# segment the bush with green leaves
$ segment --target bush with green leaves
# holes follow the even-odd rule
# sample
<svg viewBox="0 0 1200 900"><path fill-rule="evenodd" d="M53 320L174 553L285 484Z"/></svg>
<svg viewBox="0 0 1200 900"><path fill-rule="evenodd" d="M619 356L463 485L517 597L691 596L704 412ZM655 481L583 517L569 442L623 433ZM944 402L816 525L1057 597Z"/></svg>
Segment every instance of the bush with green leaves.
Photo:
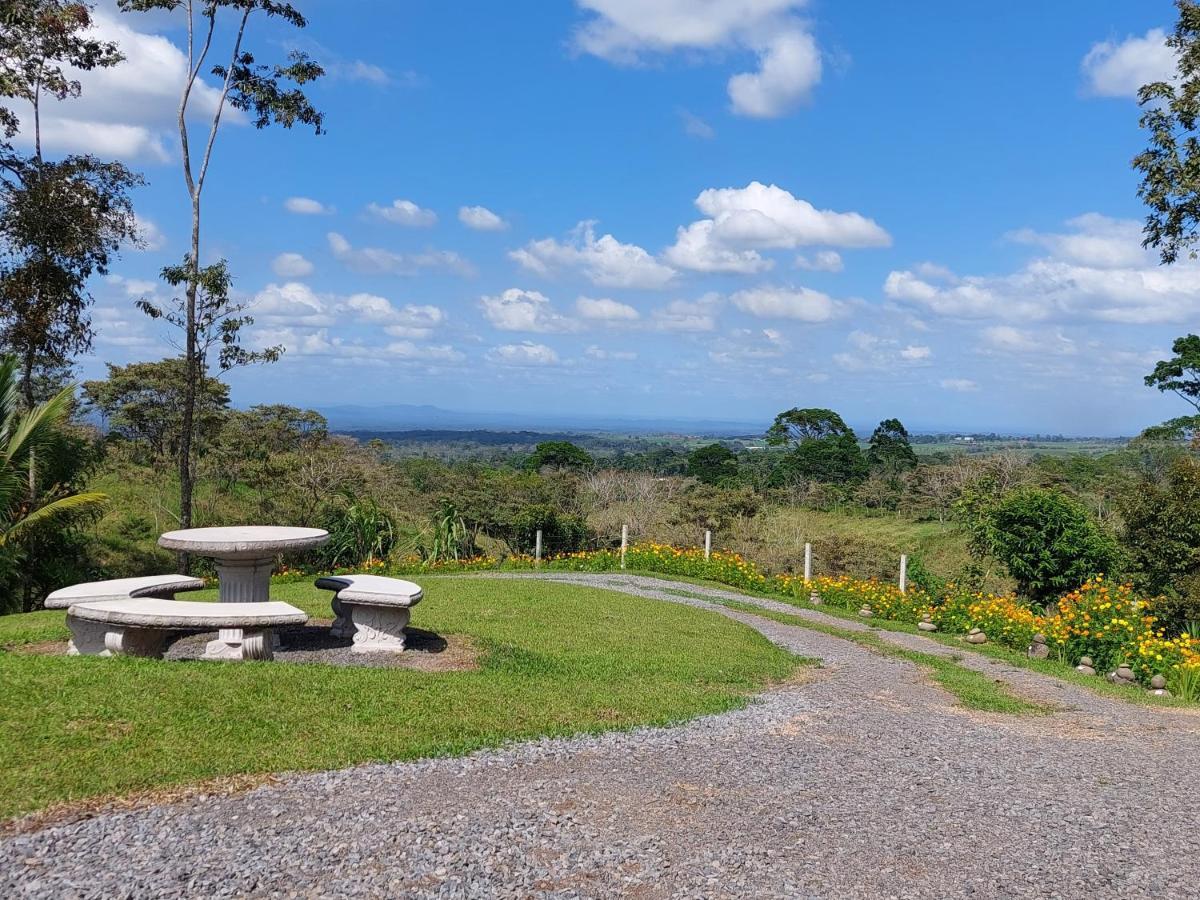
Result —
<svg viewBox="0 0 1200 900"><path fill-rule="evenodd" d="M330 535L328 542L320 548L319 554L323 563L333 569L359 566L371 560L385 559L397 543L396 524L391 515L370 498L360 498L347 494L344 505L329 510L323 524Z"/></svg>
<svg viewBox="0 0 1200 900"><path fill-rule="evenodd" d="M1032 602L1044 605L1098 575L1118 573L1122 565L1121 552L1113 538L1102 529L1079 502L1061 492L1039 488L1022 488L1010 492L988 509L979 526L982 530L976 537L1004 565L1017 584L1019 593Z"/></svg>

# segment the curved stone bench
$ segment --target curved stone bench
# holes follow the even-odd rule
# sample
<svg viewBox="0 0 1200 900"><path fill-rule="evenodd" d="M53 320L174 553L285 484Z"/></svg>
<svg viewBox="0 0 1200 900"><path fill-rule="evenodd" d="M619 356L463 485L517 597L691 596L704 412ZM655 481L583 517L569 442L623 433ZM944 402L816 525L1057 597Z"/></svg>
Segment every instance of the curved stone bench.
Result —
<svg viewBox="0 0 1200 900"><path fill-rule="evenodd" d="M201 579L175 574L104 580L73 585L52 592L44 599L44 608L49 609L66 609L78 603L112 601L146 597L173 600L177 593L204 589L205 585ZM104 629L100 626L89 627L81 624L79 630L79 639L73 637L68 645L68 655L94 654L97 647L103 649ZM83 640L88 650L80 650L78 640Z"/></svg>
<svg viewBox="0 0 1200 900"><path fill-rule="evenodd" d="M315 587L333 591L332 608L336 618L330 633L335 637L352 639L352 652L402 652L405 647L404 631L410 620L412 607L422 600L423 590L414 583L400 579L373 575L341 575L318 578L315 582Z"/></svg>
<svg viewBox="0 0 1200 900"><path fill-rule="evenodd" d="M125 599L73 604L68 610L67 623L72 632L77 653L85 655L125 655L158 658L163 656L167 636L173 632L237 628L243 630L240 659L268 660L272 658L272 628L306 623L309 617L303 611L284 602L216 603L168 600L157 598L127 598ZM102 634L102 641L95 640L96 633Z"/></svg>

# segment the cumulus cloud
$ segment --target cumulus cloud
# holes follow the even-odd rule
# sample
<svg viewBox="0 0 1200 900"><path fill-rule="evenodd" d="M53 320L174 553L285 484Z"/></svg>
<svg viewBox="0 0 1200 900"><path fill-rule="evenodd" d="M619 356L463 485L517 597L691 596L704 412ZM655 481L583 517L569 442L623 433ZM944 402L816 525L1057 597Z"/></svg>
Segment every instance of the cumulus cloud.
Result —
<svg viewBox="0 0 1200 900"><path fill-rule="evenodd" d="M331 231L326 237L335 258L350 270L365 274L381 274L412 275L427 269L442 269L464 276L475 275L475 269L469 261L454 251L430 249L419 253L404 254L381 248L366 247L356 248L341 234Z"/></svg>
<svg viewBox="0 0 1200 900"><path fill-rule="evenodd" d="M979 387L975 381L963 378L949 378L942 379L939 383L942 388L949 391L964 393L977 391Z"/></svg>
<svg viewBox="0 0 1200 900"><path fill-rule="evenodd" d="M464 360L466 355L449 345L429 345L417 344L409 340L403 340L390 343L386 348L386 353L392 358L403 361L419 361L431 363L456 363Z"/></svg>
<svg viewBox="0 0 1200 900"><path fill-rule="evenodd" d="M288 212L299 215L326 215L332 212L332 208L312 198L296 196L287 198L284 202L284 207Z"/></svg>
<svg viewBox="0 0 1200 900"><path fill-rule="evenodd" d="M517 344L510 344L502 345L492 348L487 354L487 360L501 365L517 367L538 367L559 365L560 360L558 354L551 348L545 345L528 341Z"/></svg>
<svg viewBox="0 0 1200 900"><path fill-rule="evenodd" d="M491 325L499 330L541 333L562 332L574 330L576 324L557 312L548 297L536 291L527 291L511 287L497 296L481 296L480 305L485 317Z"/></svg>
<svg viewBox="0 0 1200 900"><path fill-rule="evenodd" d="M789 288L766 286L733 293L730 299L737 308L754 316L766 318L789 318L811 323L820 323L830 321L842 312L842 304L821 292L806 288Z"/></svg>
<svg viewBox="0 0 1200 900"><path fill-rule="evenodd" d="M92 153L103 158L142 159L164 163L172 157L177 140L176 119L180 93L188 69L185 54L165 36L134 30L124 18L102 10L95 12L90 37L116 42L127 59L117 66L86 71L70 71L68 76L81 83L81 97L45 104L42 110L42 145L55 151ZM216 110L220 91L201 77L192 92L191 107L195 115L208 117ZM244 122L246 118L236 110L226 109L230 122ZM32 142L32 129L27 122L18 140Z"/></svg>
<svg viewBox="0 0 1200 900"><path fill-rule="evenodd" d="M797 14L807 5L805 0L664 0L649 4L639 0L577 0L579 6L592 15L574 31L574 44L578 50L618 64L630 65L675 52L700 53L718 57L731 51L756 54L759 68L730 77L727 88L734 113L761 118L784 115L805 99L820 80L822 72L821 55L806 21Z"/></svg>
<svg viewBox="0 0 1200 900"><path fill-rule="evenodd" d="M991 319L1015 321L1103 321L1130 324L1179 323L1193 320L1200 314L1199 263L1189 260L1165 268L1140 247L1140 224L1089 214L1068 221L1069 230L1058 235L1019 231L1016 238L1049 251L1010 274L959 277L943 269L891 271L883 287L886 296L940 316L961 319Z"/></svg>
<svg viewBox="0 0 1200 900"><path fill-rule="evenodd" d="M714 331L716 324L716 314L721 302L718 295L711 293L705 295L696 301L674 300L661 309L655 311L653 315L654 324L657 329L670 332L697 333Z"/></svg>
<svg viewBox="0 0 1200 900"><path fill-rule="evenodd" d="M340 308L358 321L383 326L386 333L394 337L415 338L428 338L435 328L444 322L445 314L440 308L432 305L420 305L408 304L398 308L386 298L367 293L356 293L346 298Z"/></svg>
<svg viewBox="0 0 1200 900"><path fill-rule="evenodd" d="M591 359L603 361L607 360L618 361L631 361L637 359L637 353L632 351L616 350L608 350L595 345L590 345L585 350L585 355Z"/></svg>
<svg viewBox="0 0 1200 900"><path fill-rule="evenodd" d="M276 256L272 263L272 267L275 274L282 278L292 279L303 278L312 274L315 268L311 261L299 253L285 252Z"/></svg>
<svg viewBox="0 0 1200 900"><path fill-rule="evenodd" d="M795 267L803 270L836 273L844 271L844 263L840 254L835 251L820 251L811 255L798 255L794 263Z"/></svg>
<svg viewBox="0 0 1200 900"><path fill-rule="evenodd" d="M615 322L633 322L639 319L640 315L634 307L608 298L597 298L579 297L576 302L576 312L583 319L598 321Z"/></svg>
<svg viewBox="0 0 1200 900"><path fill-rule="evenodd" d="M775 249L794 249L802 246L879 247L891 245L891 236L873 220L858 213L820 210L777 185L766 185L755 181L742 188L707 189L696 198L695 205L706 218L678 229L675 243L664 255L674 266L695 271L752 274L770 269L774 262L765 258L757 251ZM802 256L796 263L833 271L841 262L840 255L820 252L811 261Z"/></svg>
<svg viewBox="0 0 1200 900"><path fill-rule="evenodd" d="M855 329L847 337L848 350L834 354L833 361L840 367L848 371L893 371L900 368L924 365L932 358L932 349L926 346L909 344L902 347L898 340Z"/></svg>
<svg viewBox="0 0 1200 900"><path fill-rule="evenodd" d="M655 289L664 287L675 277L675 270L657 260L640 246L620 242L609 233L597 239L593 221L580 222L564 243L550 237L529 242L525 247L510 252L508 256L528 270L547 277L563 270L577 269L596 285L608 287Z"/></svg>
<svg viewBox="0 0 1200 900"><path fill-rule="evenodd" d="M687 110L680 108L677 112L683 125L684 131L687 135L704 140L711 140L715 138L716 133L712 126L703 119Z"/></svg>
<svg viewBox="0 0 1200 900"><path fill-rule="evenodd" d="M985 328L981 334L985 351L995 351L1003 354L1074 355L1077 349L1075 342L1061 333L1045 334L1006 325L998 325Z"/></svg>
<svg viewBox="0 0 1200 900"><path fill-rule="evenodd" d="M747 363L758 364L765 360L782 357L790 345L782 333L774 329L737 329L726 338L716 341L709 350L709 357L711 361L724 366L734 366Z"/></svg>
<svg viewBox="0 0 1200 900"><path fill-rule="evenodd" d="M255 295L251 304L251 312L257 322L289 325L326 326L335 323L334 304L329 298L320 296L302 282L290 281L282 284L269 284Z"/></svg>
<svg viewBox="0 0 1200 900"><path fill-rule="evenodd" d="M1153 28L1142 37L1130 36L1121 42L1107 41L1094 44L1082 61L1081 66L1086 88L1094 96L1135 98L1140 87L1152 82L1173 80L1176 74L1176 53L1166 43L1166 35L1162 28Z"/></svg>
<svg viewBox="0 0 1200 900"><path fill-rule="evenodd" d="M167 239L165 234L153 220L135 214L135 225L139 249L150 252L154 252L164 249L167 244Z"/></svg>
<svg viewBox="0 0 1200 900"><path fill-rule="evenodd" d="M508 224L503 218L484 206L461 206L458 212L459 221L470 229L482 231L501 231L508 228Z"/></svg>
<svg viewBox="0 0 1200 900"><path fill-rule="evenodd" d="M408 227L429 227L437 223L437 216L435 212L421 207L412 201L405 199L395 199L388 207L373 203L368 204L367 210L370 215L381 220Z"/></svg>

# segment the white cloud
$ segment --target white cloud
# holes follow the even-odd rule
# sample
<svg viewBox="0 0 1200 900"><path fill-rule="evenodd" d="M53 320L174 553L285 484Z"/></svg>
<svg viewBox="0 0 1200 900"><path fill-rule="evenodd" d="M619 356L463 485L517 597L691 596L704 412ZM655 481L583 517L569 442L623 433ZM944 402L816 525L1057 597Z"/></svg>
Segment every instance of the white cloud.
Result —
<svg viewBox="0 0 1200 900"><path fill-rule="evenodd" d="M759 52L759 71L738 74L729 79L728 90L734 112L756 118L776 118L784 115L809 98L812 89L820 82L822 71L821 54L813 36L805 31L797 29L775 35Z"/></svg>
<svg viewBox="0 0 1200 900"><path fill-rule="evenodd" d="M382 86L392 83L387 71L380 66L361 60L352 60L333 64L330 71L333 76L353 81L363 81Z"/></svg>
<svg viewBox="0 0 1200 900"><path fill-rule="evenodd" d="M1032 260L1016 272L1004 275L958 277L941 269L927 269L924 274L906 270L890 272L883 287L887 296L948 318L1024 321L1102 321L1131 324L1184 323L1200 316L1200 263L1188 260L1166 267L1157 265L1152 255L1141 250L1139 223L1090 214L1069 220L1070 231L1060 234L1017 232L1018 239L1048 249L1049 255Z"/></svg>
<svg viewBox="0 0 1200 900"><path fill-rule="evenodd" d="M704 140L711 140L715 138L716 133L712 126L703 119L687 110L681 108L677 111L683 125L684 131L687 135Z"/></svg>
<svg viewBox="0 0 1200 900"><path fill-rule="evenodd" d="M653 316L655 325L659 330L671 332L698 333L714 331L716 324L716 313L720 303L720 297L710 292L696 301L674 300L662 309L655 311Z"/></svg>
<svg viewBox="0 0 1200 900"><path fill-rule="evenodd" d="M408 304L401 308L395 307L387 298L367 293L356 293L346 298L340 308L360 322L386 326L384 330L391 336L407 338L427 338L445 319L445 313L437 306Z"/></svg>
<svg viewBox="0 0 1200 900"><path fill-rule="evenodd" d="M632 351L611 350L607 350L596 345L590 345L585 350L585 354L588 358L596 360L629 361L637 359L637 353Z"/></svg>
<svg viewBox="0 0 1200 900"><path fill-rule="evenodd" d="M844 270L844 263L840 254L835 251L828 250L816 252L810 256L802 255L797 256L794 263L795 267L803 270L836 273Z"/></svg>
<svg viewBox="0 0 1200 900"><path fill-rule="evenodd" d="M300 215L326 215L332 213L332 208L312 198L298 196L287 198L284 203L285 209L289 212Z"/></svg>
<svg viewBox="0 0 1200 900"><path fill-rule="evenodd" d="M461 206L458 212L458 217L461 223L474 230L485 231L501 231L508 228L508 223L501 217L484 206Z"/></svg>
<svg viewBox="0 0 1200 900"><path fill-rule="evenodd" d="M677 230L676 243L663 254L667 260L678 267L695 271L751 274L771 269L773 261L762 257L758 250L793 249L804 246L871 247L890 246L891 236L873 220L858 213L818 209L782 188L754 181L743 188L706 189L696 198L695 205L707 217ZM800 256L796 264L833 271L842 264L839 254L829 251L816 254L812 260Z"/></svg>
<svg viewBox="0 0 1200 900"><path fill-rule="evenodd" d="M833 354L833 361L840 367L848 371L894 371L901 368L927 364L932 355L931 348L912 344L901 347L899 341L856 329L846 337L851 350Z"/></svg>
<svg viewBox="0 0 1200 900"><path fill-rule="evenodd" d="M386 348L386 353L393 358L406 361L421 361L435 363L457 363L465 359L465 355L461 352L449 345L425 345L417 344L409 340L403 340L390 343Z"/></svg>
<svg viewBox="0 0 1200 900"><path fill-rule="evenodd" d="M475 270L470 262L454 251L432 249L413 254L403 254L380 248L366 247L354 248L345 237L335 232L329 232L327 238L331 251L336 259L352 271L368 274L383 274L412 275L426 269L444 269L465 276L475 275Z"/></svg>
<svg viewBox="0 0 1200 900"><path fill-rule="evenodd" d="M92 153L104 158L139 159L164 162L170 159L177 143L176 119L181 90L188 70L184 53L164 36L137 31L124 18L101 10L94 13L90 36L117 43L127 59L114 67L68 74L81 84L81 97L45 103L42 109L42 145L55 151ZM191 108L196 115L208 118L216 109L220 92L201 77L192 91ZM32 116L20 111L24 127L19 139L23 143L32 143ZM245 122L243 113L226 108L228 122Z"/></svg>
<svg viewBox="0 0 1200 900"><path fill-rule="evenodd" d="M709 359L721 365L732 366L748 363L759 364L764 360L775 359L783 356L790 345L782 333L774 329L736 329L725 339L720 339L713 344L709 352Z"/></svg>
<svg viewBox="0 0 1200 900"><path fill-rule="evenodd" d="M657 260L641 247L622 243L608 233L597 239L594 232L594 222L584 221L575 228L566 243L550 238L530 242L523 248L510 252L509 256L525 268L547 277L563 269L580 269L587 278L597 285L610 287L654 289L665 287L675 276L675 270Z"/></svg>
<svg viewBox="0 0 1200 900"><path fill-rule="evenodd" d="M546 296L536 291L527 291L511 287L498 296L481 296L480 305L486 318L497 330L542 333L561 332L574 330L576 324L559 314Z"/></svg>
<svg viewBox="0 0 1200 900"><path fill-rule="evenodd" d="M284 252L275 257L272 264L273 271L281 278L294 279L307 277L314 272L314 265L301 254L292 252Z"/></svg>
<svg viewBox="0 0 1200 900"><path fill-rule="evenodd" d="M291 281L283 284L269 284L256 295L251 304L250 313L258 322L273 323L291 326L301 325L314 327L334 324L333 305L327 298L319 296L308 286L300 282Z"/></svg>
<svg viewBox="0 0 1200 900"><path fill-rule="evenodd" d="M1068 233L1040 233L1030 229L1023 229L1010 233L1009 238L1017 242L1045 247L1057 258L1073 263L1094 268L1119 268L1155 264L1152 255L1140 245L1143 238L1142 223L1132 220L1118 220L1095 213L1088 213L1067 221L1067 226L1073 230Z"/></svg>
<svg viewBox="0 0 1200 900"><path fill-rule="evenodd" d="M1142 86L1152 82L1173 80L1176 74L1176 54L1166 43L1166 33L1160 28L1153 28L1142 37L1130 36L1121 42L1107 41L1096 43L1083 59L1081 67L1088 92L1100 97L1135 97Z"/></svg>
<svg viewBox="0 0 1200 900"><path fill-rule="evenodd" d="M977 391L979 387L975 381L963 378L949 378L942 379L939 383L942 388L949 391L964 393Z"/></svg>
<svg viewBox="0 0 1200 900"><path fill-rule="evenodd" d="M431 210L423 208L412 201L405 199L396 199L388 207L373 203L368 204L368 213L376 218L392 223L408 227L429 227L437 223L437 214Z"/></svg>
<svg viewBox="0 0 1200 900"><path fill-rule="evenodd" d="M517 367L534 367L559 365L560 360L557 353L551 348L545 345L527 341L518 344L508 344L495 347L487 353L487 357L489 361L503 365Z"/></svg>
<svg viewBox="0 0 1200 900"><path fill-rule="evenodd" d="M139 215L135 215L137 237L141 245L139 249L149 252L154 252L164 249L167 244L167 237L155 222Z"/></svg>
<svg viewBox="0 0 1200 900"><path fill-rule="evenodd" d="M998 325L983 329L981 335L986 349L1006 354L1074 355L1077 349L1074 341L1058 332L1048 336L1006 325Z"/></svg>
<svg viewBox="0 0 1200 900"><path fill-rule="evenodd" d="M700 220L677 230L676 243L665 251L664 256L668 262L679 268L694 271L713 273L753 274L770 270L774 265L774 261L763 257L753 249L729 249L713 239L714 220Z"/></svg>
<svg viewBox="0 0 1200 900"><path fill-rule="evenodd" d="M632 306L607 298L594 298L579 297L576 302L576 312L580 317L590 320L614 322L629 322L638 320L640 316L637 310Z"/></svg>
<svg viewBox="0 0 1200 900"><path fill-rule="evenodd" d="M581 8L594 15L575 30L574 43L578 50L618 64L636 64L650 57L680 51L718 56L729 51L754 52L758 57L758 70L731 76L727 88L735 113L764 118L783 114L805 98L821 78L821 56L806 22L795 14L806 6L806 0L658 0L651 4L640 0L576 0Z"/></svg>
<svg viewBox="0 0 1200 900"><path fill-rule="evenodd" d="M745 312L755 316L767 318L788 318L813 323L828 322L842 312L842 305L825 294L808 288L787 288L766 286L737 292L730 297L734 305Z"/></svg>

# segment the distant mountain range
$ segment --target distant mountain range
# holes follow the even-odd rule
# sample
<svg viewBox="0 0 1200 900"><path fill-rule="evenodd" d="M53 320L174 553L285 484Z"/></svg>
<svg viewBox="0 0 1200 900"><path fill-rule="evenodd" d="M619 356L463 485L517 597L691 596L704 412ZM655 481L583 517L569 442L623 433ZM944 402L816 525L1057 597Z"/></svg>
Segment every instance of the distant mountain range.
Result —
<svg viewBox="0 0 1200 900"><path fill-rule="evenodd" d="M396 404L370 407L349 405L323 407L318 410L328 419L331 429L338 431L398 431L418 429L483 429L512 431L524 429L598 431L638 434L672 433L705 436L724 436L761 435L770 423L679 418L620 416L584 413L531 413L453 411L434 406Z"/></svg>

